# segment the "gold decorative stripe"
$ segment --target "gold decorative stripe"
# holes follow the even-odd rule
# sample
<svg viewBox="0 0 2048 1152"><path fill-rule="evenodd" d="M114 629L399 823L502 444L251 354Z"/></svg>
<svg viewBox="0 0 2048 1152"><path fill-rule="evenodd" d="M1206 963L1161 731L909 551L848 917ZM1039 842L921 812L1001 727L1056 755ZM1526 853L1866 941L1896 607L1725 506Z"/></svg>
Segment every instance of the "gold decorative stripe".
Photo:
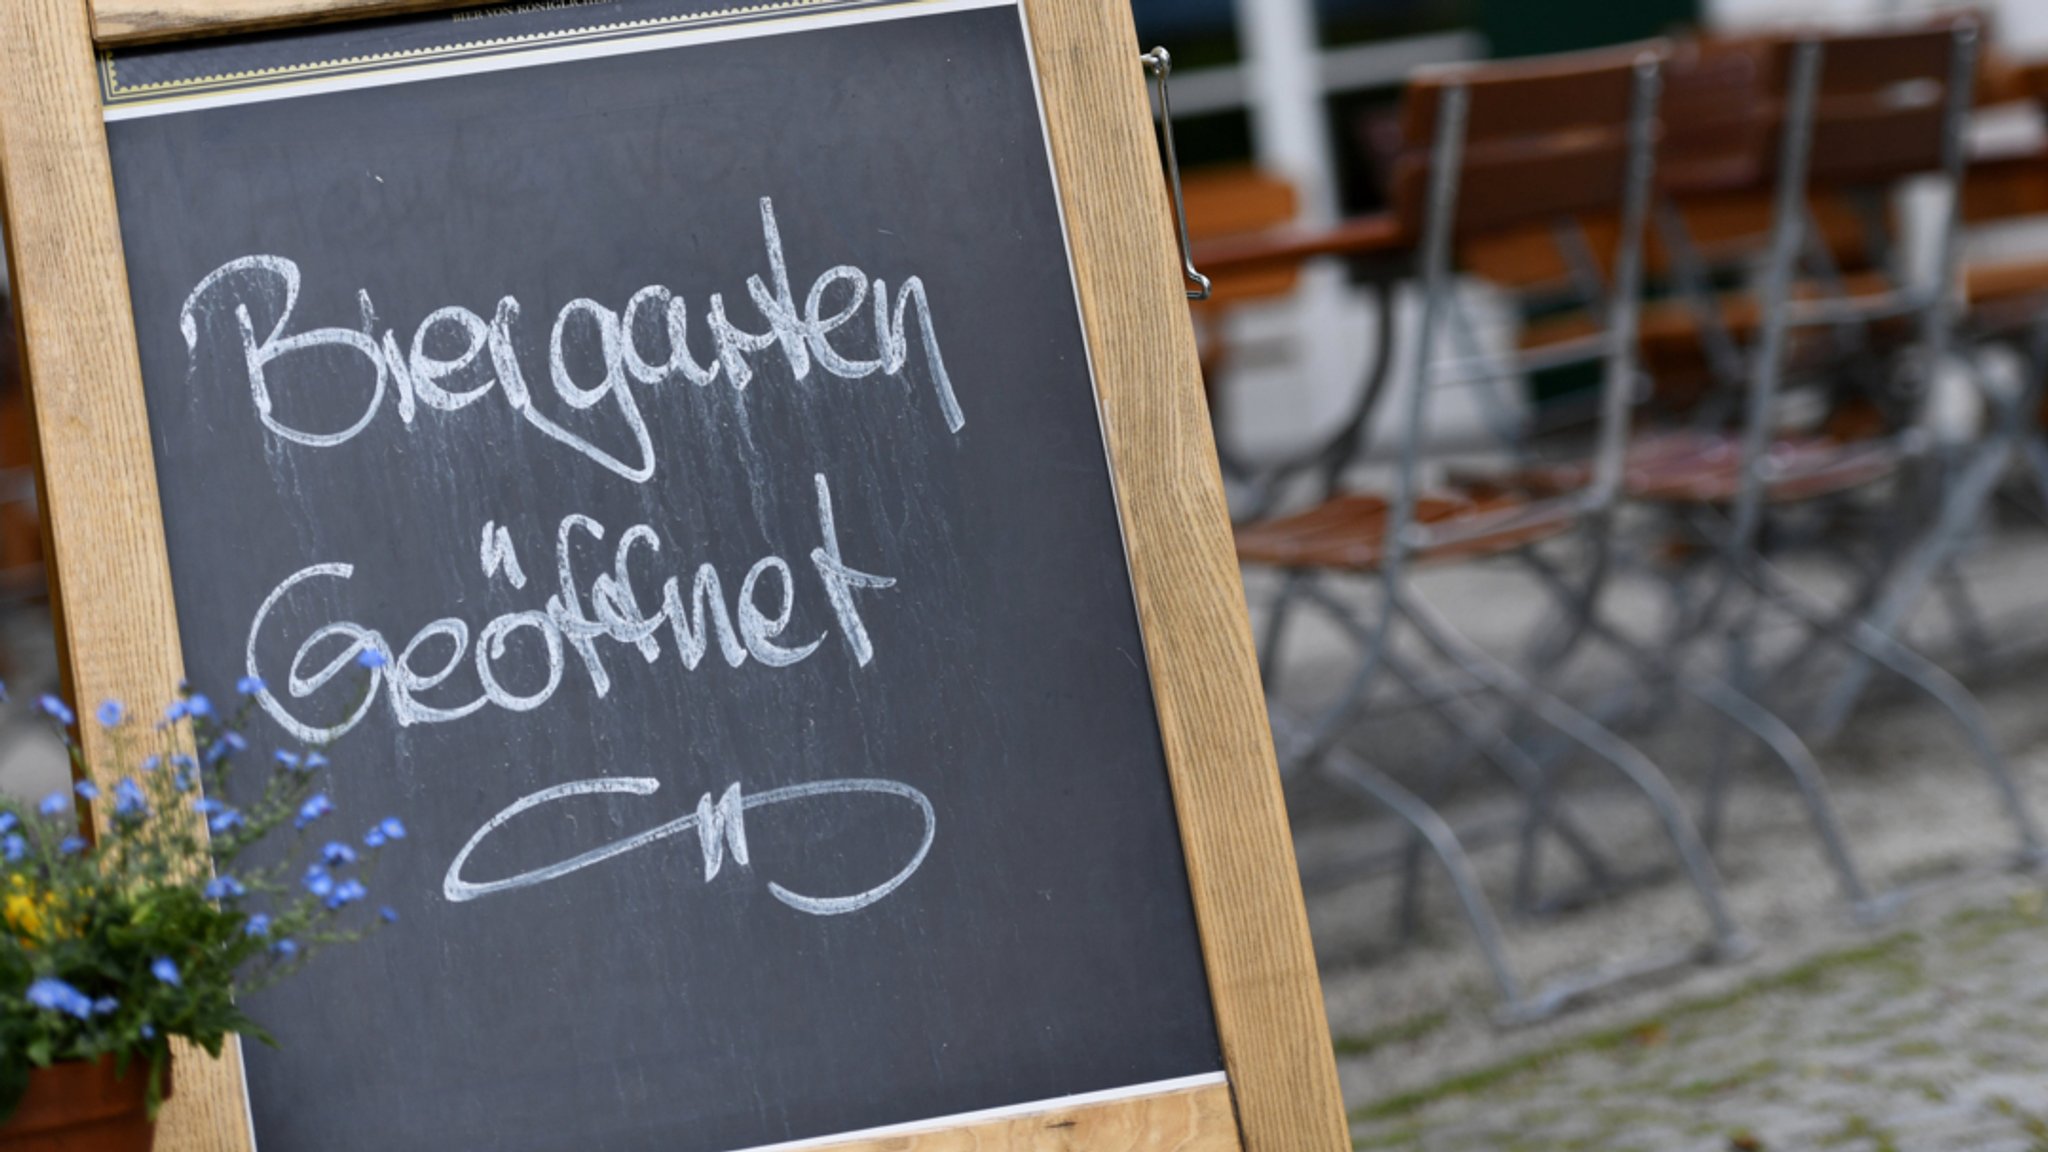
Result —
<svg viewBox="0 0 2048 1152"><path fill-rule="evenodd" d="M373 70L409 62L454 59L521 49L722 21L731 21L810 8L883 6L874 0L772 0L762 3L738 5L705 12L610 23L588 27L467 41L462 43L343 58L122 87L119 82L117 52L109 49L101 53L102 92L104 103L123 103L144 95L193 94L227 87L252 86L252 82L311 77L353 70ZM489 10L477 10L471 20L490 14Z"/></svg>

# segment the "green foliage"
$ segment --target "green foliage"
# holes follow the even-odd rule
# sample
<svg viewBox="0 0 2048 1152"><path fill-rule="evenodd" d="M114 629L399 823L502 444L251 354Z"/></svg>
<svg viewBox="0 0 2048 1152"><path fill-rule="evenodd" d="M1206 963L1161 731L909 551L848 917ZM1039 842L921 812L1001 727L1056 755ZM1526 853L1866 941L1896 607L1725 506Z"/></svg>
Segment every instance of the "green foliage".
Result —
<svg viewBox="0 0 2048 1152"><path fill-rule="evenodd" d="M156 724L130 720L117 702L103 703L95 716L115 763L93 773L69 731L76 718L61 701L45 696L37 707L56 724L72 756L77 795L99 812L97 840L86 839L71 795L59 792L33 808L0 801L0 1122L12 1113L34 1067L113 1056L122 1072L139 1060L149 1068L151 1108L159 1104L173 1036L217 1055L231 1033L271 1042L238 1005L240 996L290 977L327 945L357 939L395 914L366 915L367 884L379 853L406 833L397 819L384 819L358 838L330 838L333 806L322 788L329 768L321 750L279 750L256 770L239 729L264 685L250 678L234 715L222 718L207 697L185 691ZM118 782L103 791L92 780Z"/></svg>

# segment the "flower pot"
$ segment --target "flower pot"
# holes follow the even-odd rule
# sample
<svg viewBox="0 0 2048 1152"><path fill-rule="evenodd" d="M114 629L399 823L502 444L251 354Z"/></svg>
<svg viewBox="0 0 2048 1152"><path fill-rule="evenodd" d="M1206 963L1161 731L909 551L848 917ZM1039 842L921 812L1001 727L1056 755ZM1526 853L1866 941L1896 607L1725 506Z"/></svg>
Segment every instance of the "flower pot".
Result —
<svg viewBox="0 0 2048 1152"><path fill-rule="evenodd" d="M148 1060L140 1059L130 1061L126 1075L117 1077L112 1056L95 1061L73 1061L35 1070L14 1115L0 1128L0 1152L151 1152L156 1128L147 1108ZM167 1068L163 1092L167 1098L170 1087Z"/></svg>

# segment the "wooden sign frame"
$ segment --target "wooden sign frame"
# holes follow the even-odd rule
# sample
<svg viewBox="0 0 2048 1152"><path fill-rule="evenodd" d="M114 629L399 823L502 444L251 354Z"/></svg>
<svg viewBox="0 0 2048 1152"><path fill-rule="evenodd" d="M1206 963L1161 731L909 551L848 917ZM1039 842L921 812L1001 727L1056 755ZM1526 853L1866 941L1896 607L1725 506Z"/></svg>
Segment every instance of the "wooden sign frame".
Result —
<svg viewBox="0 0 2048 1152"><path fill-rule="evenodd" d="M1132 20L1125 0L1024 0L1164 742L1228 1083L834 1146L914 1151L1084 1149L1094 1152L1330 1152L1350 1146L1232 542ZM0 190L40 450L52 576L69 690L76 700L156 699L181 678L181 650L95 63L96 47L460 6L480 0L8 0L0 6ZM176 1093L162 1117L162 1152L247 1152L250 1136L240 1063L234 1049L220 1062L181 1052ZM88 753L101 737L86 726Z"/></svg>

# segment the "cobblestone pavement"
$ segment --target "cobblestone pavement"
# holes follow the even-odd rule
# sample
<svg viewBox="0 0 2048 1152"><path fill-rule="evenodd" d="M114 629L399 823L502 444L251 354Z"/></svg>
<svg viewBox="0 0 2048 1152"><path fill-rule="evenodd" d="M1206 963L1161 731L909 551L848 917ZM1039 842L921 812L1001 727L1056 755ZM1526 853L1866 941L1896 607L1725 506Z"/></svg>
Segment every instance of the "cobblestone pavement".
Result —
<svg viewBox="0 0 2048 1152"><path fill-rule="evenodd" d="M1757 1149L1933 1150L1937 1152L2020 1152L2048 1147L2048 921L2042 889L2029 880L1984 885L1974 904L1817 956L1703 998L1679 1001L1625 1024L1605 1027L1400 1095L1366 1103L1353 1113L1357 1146L1363 1149L1487 1150L1698 1152ZM1423 1041L1433 1022L1426 1016L1381 1034L1390 1049Z"/></svg>
<svg viewBox="0 0 2048 1152"><path fill-rule="evenodd" d="M1289 803L1339 1064L1359 1146L1378 1149L1705 1152L1731 1149L1968 1152L2048 1147L2048 874L2008 872L2017 843L2009 815L1950 719L1927 699L1893 685L1872 695L1847 734L1815 750L1867 883L1914 889L1896 919L1874 928L1854 922L1789 778L1763 757L1746 757L1717 853L1728 904L1760 950L1742 963L1681 968L1596 998L1542 1025L1502 1030L1492 1019L1500 1000L1441 872L1427 863L1413 934L1399 931L1401 829L1382 811L1313 774L1290 782ZM1587 969L1701 942L1704 924L1697 898L1673 877L1671 848L1640 798L1592 765L1568 780L1573 811L1622 871L1646 880L1562 915L1516 916L1509 900L1516 853L1511 836L1471 840L1479 875L1504 923L1510 960L1525 989ZM1958 659L1942 612L1930 608L1915 620L1914 639L1948 659L1981 701L2037 818L2048 816L2048 615L2039 574L2048 567L2048 538L2036 531L2005 536L1972 556L1966 573L2011 655L1979 663ZM1507 658L1530 633L1542 604L1513 573L1483 567L1430 573L1420 589L1478 643ZM1449 742L1414 714L1394 711L1350 734L1347 748L1414 787L1426 787ZM1697 797L1716 740L1698 709L1632 735L1688 797ZM1304 628L1280 677L1282 703L1305 715L1349 673L1353 657L1333 638ZM1444 781L1439 806L1459 829L1512 829L1519 806L1481 771ZM1585 701L1621 673L1594 663L1557 688ZM1576 875L1554 851L1544 881L1553 892ZM1624 613L1634 589L1616 590Z"/></svg>

